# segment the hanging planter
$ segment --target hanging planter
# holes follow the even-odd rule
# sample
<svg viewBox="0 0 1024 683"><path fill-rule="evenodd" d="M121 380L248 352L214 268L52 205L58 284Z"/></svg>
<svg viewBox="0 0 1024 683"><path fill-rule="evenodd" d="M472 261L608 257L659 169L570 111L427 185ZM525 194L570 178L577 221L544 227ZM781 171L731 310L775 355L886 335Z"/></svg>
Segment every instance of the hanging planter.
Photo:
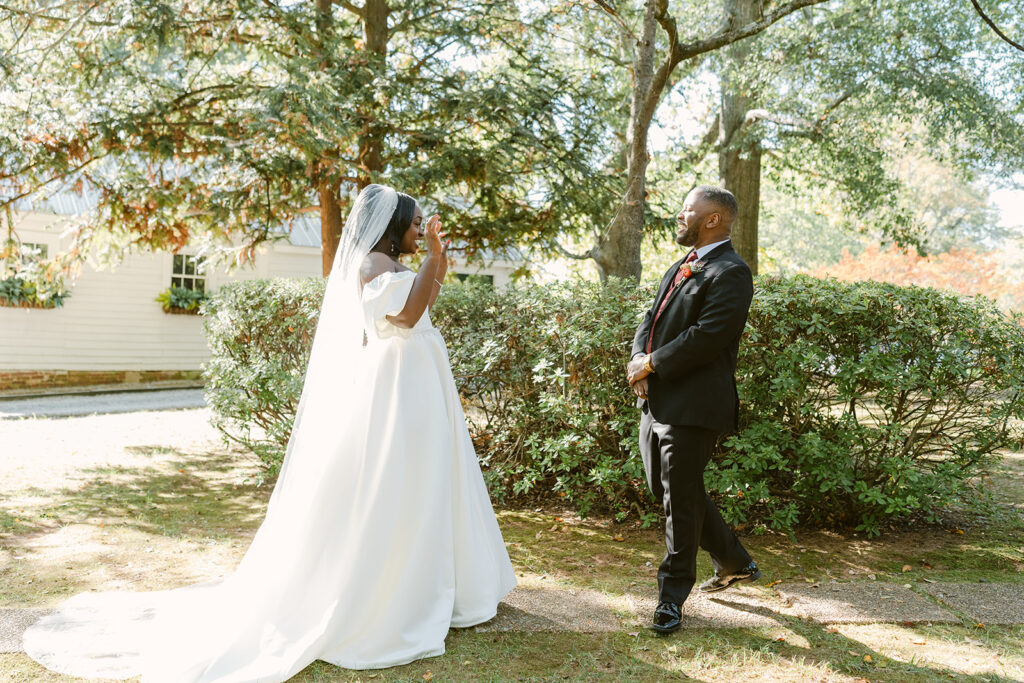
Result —
<svg viewBox="0 0 1024 683"><path fill-rule="evenodd" d="M163 311L168 314L191 315L201 315L201 304L210 297L203 291L198 291L172 286L162 292L154 300L161 303Z"/></svg>
<svg viewBox="0 0 1024 683"><path fill-rule="evenodd" d="M62 307L64 300L70 297L70 292L59 290L52 292L40 294L36 284L20 277L16 276L0 279L0 306L7 307L42 309L53 309Z"/></svg>

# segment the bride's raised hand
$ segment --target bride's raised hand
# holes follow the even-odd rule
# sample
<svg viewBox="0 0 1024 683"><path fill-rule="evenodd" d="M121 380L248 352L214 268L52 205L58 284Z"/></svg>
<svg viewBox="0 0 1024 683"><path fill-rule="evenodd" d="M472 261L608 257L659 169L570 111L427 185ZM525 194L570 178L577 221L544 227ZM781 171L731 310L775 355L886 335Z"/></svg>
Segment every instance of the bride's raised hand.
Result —
<svg viewBox="0 0 1024 683"><path fill-rule="evenodd" d="M441 228L439 215L434 214L427 220L425 228L425 245L429 255L443 255L447 249L447 245L442 242L445 233L440 232Z"/></svg>

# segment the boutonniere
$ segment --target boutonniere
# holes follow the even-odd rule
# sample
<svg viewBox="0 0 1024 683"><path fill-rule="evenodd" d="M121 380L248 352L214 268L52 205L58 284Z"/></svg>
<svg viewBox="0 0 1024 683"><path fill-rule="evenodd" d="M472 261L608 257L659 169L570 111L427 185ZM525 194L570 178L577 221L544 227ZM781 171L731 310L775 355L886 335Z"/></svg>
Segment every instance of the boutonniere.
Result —
<svg viewBox="0 0 1024 683"><path fill-rule="evenodd" d="M706 261L698 260L693 262L682 265L680 269L684 279L689 277L704 270L706 266Z"/></svg>

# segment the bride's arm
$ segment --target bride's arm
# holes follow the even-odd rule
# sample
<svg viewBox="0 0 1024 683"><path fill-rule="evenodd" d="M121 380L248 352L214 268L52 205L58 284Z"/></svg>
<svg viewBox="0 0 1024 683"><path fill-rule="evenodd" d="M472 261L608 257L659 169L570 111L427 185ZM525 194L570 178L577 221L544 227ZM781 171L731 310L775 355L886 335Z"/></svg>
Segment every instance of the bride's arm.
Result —
<svg viewBox="0 0 1024 683"><path fill-rule="evenodd" d="M435 281L429 303L429 307L433 308L435 302L440 292L444 278L448 270L447 247L447 243L446 243L443 256L438 265L438 269L435 275Z"/></svg>
<svg viewBox="0 0 1024 683"><path fill-rule="evenodd" d="M446 260L446 245L441 243L440 225L437 217L433 216L428 222L426 229L425 240L427 248L427 255L420 267L404 307L397 315L387 316L387 320L398 327L411 328L417 323L434 296L436 276L442 262ZM394 270L394 263L385 257L369 261L361 274L364 285L382 273Z"/></svg>

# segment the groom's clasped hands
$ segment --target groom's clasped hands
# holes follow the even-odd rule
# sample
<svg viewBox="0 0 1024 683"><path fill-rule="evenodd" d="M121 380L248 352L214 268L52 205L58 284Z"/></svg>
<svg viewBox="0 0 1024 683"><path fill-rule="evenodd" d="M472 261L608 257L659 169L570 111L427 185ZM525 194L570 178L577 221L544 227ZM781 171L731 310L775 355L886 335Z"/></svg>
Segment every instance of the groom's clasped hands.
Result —
<svg viewBox="0 0 1024 683"><path fill-rule="evenodd" d="M646 400L648 392L648 377L651 373L645 364L645 357L641 356L633 359L626 366L627 380L636 395L641 399Z"/></svg>

